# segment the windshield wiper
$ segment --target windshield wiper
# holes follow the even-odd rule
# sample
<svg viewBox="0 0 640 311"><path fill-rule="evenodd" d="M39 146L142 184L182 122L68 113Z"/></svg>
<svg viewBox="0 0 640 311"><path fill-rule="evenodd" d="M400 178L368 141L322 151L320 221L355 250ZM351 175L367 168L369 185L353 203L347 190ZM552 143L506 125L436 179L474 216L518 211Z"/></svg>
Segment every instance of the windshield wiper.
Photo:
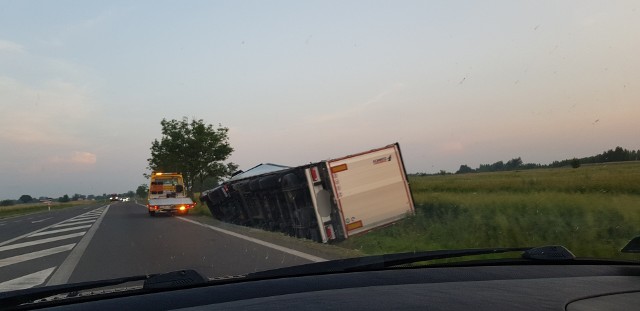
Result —
<svg viewBox="0 0 640 311"><path fill-rule="evenodd" d="M640 236L637 236L628 242L621 251L623 253L640 253Z"/></svg>
<svg viewBox="0 0 640 311"><path fill-rule="evenodd" d="M40 299L62 294L76 293L79 291L113 286L136 281L145 281L142 287L143 291L151 292L155 291L208 283L207 280L197 272L193 270L180 270L167 273L148 275L143 275L103 280L49 286L25 289L8 292L0 293L0 306L7 307L14 307Z"/></svg>
<svg viewBox="0 0 640 311"><path fill-rule="evenodd" d="M510 252L523 252L521 258L533 260L570 260L576 258L573 254L563 246L545 246L539 247L499 248L444 250L399 253L369 256L328 261L263 271L248 274L246 278L264 278L331 273L363 271L380 269L407 264L431 260L453 258L477 255L494 254Z"/></svg>

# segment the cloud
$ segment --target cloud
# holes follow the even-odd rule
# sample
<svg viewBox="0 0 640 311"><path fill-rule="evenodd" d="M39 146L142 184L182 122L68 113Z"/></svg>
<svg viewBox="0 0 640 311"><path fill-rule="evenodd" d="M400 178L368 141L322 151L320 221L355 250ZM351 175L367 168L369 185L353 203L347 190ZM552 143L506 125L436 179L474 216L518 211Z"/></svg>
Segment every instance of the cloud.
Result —
<svg viewBox="0 0 640 311"><path fill-rule="evenodd" d="M92 165L97 162L97 158L95 154L88 152L74 151L73 153L63 156L56 156L49 158L48 162L53 163L83 164L88 165Z"/></svg>
<svg viewBox="0 0 640 311"><path fill-rule="evenodd" d="M393 94L402 91L405 87L404 83L397 83L391 84L391 86L375 95L365 102L358 105L354 105L347 109L342 109L338 111L332 113L322 114L316 117L313 117L312 121L318 123L323 123L343 119L348 119L361 114L365 112L369 108L374 105L384 101L387 97Z"/></svg>
<svg viewBox="0 0 640 311"><path fill-rule="evenodd" d="M0 76L0 94L3 94L3 103L0 109L0 124L4 125L0 135L0 146L4 143L21 145L30 144L65 145L76 141L82 133L81 127L88 124L90 117L96 112L96 108L87 90L73 83L57 80L50 80L38 87L28 86L14 79Z"/></svg>
<svg viewBox="0 0 640 311"><path fill-rule="evenodd" d="M17 43L10 41L0 39L0 52L5 52L20 53L24 52L24 47L21 45Z"/></svg>
<svg viewBox="0 0 640 311"><path fill-rule="evenodd" d="M447 142L443 144L439 147L439 151L444 154L450 155L451 154L456 154L460 153L464 151L464 146L461 142L457 141L450 141L452 142Z"/></svg>
<svg viewBox="0 0 640 311"><path fill-rule="evenodd" d="M63 27L54 29L57 31L51 34L46 38L40 40L41 43L54 47L62 47L66 46L67 42L77 40L78 37L84 37L92 34L95 29L105 24L110 20L120 14L120 12L109 10L102 12L95 16L83 20L71 21Z"/></svg>

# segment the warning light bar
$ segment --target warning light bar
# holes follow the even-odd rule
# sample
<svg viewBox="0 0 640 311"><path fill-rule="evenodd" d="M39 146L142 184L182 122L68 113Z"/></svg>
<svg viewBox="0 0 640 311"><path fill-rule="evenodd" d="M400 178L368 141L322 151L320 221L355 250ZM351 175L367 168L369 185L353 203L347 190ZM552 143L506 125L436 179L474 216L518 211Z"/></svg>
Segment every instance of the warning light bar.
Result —
<svg viewBox="0 0 640 311"><path fill-rule="evenodd" d="M156 176L167 175L177 175L181 173L178 172L152 172L152 175Z"/></svg>

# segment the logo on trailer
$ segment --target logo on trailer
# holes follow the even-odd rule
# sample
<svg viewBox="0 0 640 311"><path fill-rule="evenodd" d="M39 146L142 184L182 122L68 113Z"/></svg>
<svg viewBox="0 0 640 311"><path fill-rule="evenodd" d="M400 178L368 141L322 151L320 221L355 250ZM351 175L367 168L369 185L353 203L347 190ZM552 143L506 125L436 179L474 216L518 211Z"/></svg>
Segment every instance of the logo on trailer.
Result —
<svg viewBox="0 0 640 311"><path fill-rule="evenodd" d="M374 165L387 162L390 162L392 157L391 155L383 157L376 159L374 159L373 162Z"/></svg>

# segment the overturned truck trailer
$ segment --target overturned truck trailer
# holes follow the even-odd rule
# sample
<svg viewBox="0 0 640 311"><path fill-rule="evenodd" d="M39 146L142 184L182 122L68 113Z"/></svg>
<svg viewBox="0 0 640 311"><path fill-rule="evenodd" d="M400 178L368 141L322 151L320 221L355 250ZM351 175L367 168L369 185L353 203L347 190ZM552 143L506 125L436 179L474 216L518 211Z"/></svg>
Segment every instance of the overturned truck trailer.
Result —
<svg viewBox="0 0 640 311"><path fill-rule="evenodd" d="M400 150L399 144L395 144L340 158L294 167L287 167L270 164L262 164L235 176L213 189L203 192L200 199L205 202L214 217L222 221L274 231L279 231L297 237L325 243L334 240L343 240L350 236L392 223L414 212L414 206Z"/></svg>

